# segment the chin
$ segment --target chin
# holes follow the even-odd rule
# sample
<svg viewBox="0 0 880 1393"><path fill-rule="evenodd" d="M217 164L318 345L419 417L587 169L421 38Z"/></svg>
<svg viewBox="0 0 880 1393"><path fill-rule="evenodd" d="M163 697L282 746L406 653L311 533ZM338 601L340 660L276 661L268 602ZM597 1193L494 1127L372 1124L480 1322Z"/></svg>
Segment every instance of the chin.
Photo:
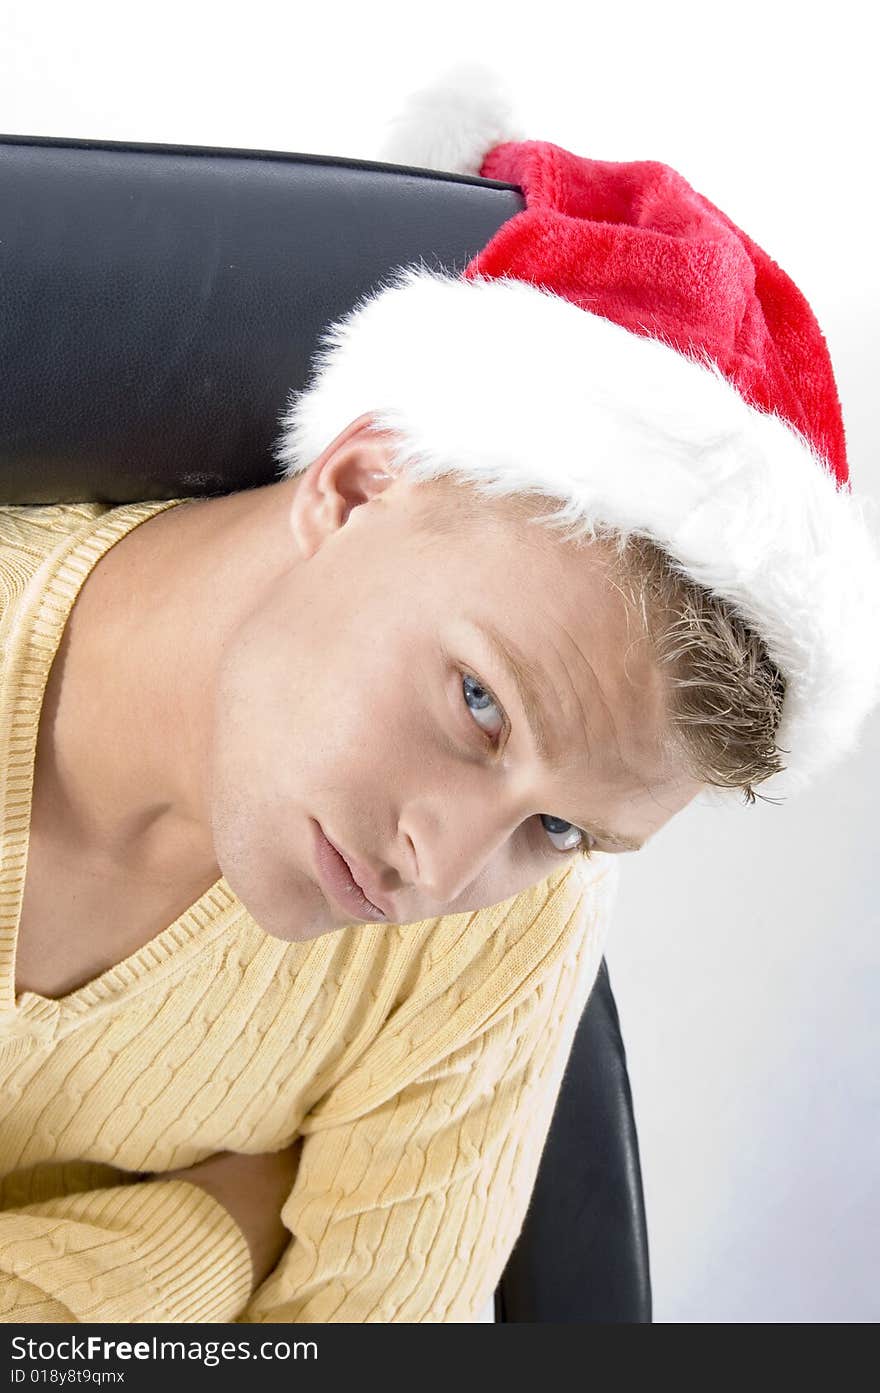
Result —
<svg viewBox="0 0 880 1393"><path fill-rule="evenodd" d="M211 816L214 852L220 870L232 890L262 932L282 942L307 942L347 926L335 906L329 906L322 890L307 868L308 844L300 832L299 808L291 808L288 799L279 797L278 802L287 804L288 812L285 822L288 844L282 845L278 822L270 819L261 824L260 817L266 818L265 809L244 805L233 787L228 789L215 770Z"/></svg>
<svg viewBox="0 0 880 1393"><path fill-rule="evenodd" d="M298 872L276 866L276 878L264 865L254 869L253 862L234 857L230 860L223 858L220 862L221 872L232 890L261 931L279 941L292 943L310 941L327 933L337 931L346 926L334 919L318 886Z"/></svg>
<svg viewBox="0 0 880 1393"><path fill-rule="evenodd" d="M338 932L340 926L334 925L329 927L313 926L304 926L300 924L294 926L286 925L284 932L276 932L272 925L251 915L265 933L279 941L291 943L309 942L330 932Z"/></svg>

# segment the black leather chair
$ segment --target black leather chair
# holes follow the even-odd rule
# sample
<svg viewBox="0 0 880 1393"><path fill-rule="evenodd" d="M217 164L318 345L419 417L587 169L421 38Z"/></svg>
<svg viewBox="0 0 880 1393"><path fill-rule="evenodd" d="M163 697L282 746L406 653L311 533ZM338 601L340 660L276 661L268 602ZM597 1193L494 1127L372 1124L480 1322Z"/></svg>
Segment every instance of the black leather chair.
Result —
<svg viewBox="0 0 880 1393"><path fill-rule="evenodd" d="M0 504L39 504L68 501L124 502L231 492L268 483L280 476L270 453L288 392L308 380L311 355L320 332L396 266L413 260L460 271L504 221L525 207L517 186L428 170L311 154L0 135ZM495 1296L496 1320L507 1322L651 1322L651 1299L646 1226L637 1143L623 1041L604 959L574 1041L527 1216Z"/></svg>

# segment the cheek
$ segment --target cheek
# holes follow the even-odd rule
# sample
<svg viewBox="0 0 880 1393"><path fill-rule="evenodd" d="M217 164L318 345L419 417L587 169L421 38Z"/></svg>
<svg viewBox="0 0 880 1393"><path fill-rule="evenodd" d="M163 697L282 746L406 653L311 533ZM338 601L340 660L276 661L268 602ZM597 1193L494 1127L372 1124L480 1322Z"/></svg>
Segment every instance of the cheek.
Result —
<svg viewBox="0 0 880 1393"><path fill-rule="evenodd" d="M441 676L432 671L410 635L359 608L357 615L348 612L319 634L311 624L285 632L283 649L278 634L245 658L264 671L266 677L243 676L244 699L237 702L248 721L247 741L257 741L264 752L260 761L269 776L293 795L324 794L373 804L390 795L396 803L412 793L420 762L437 758Z"/></svg>
<svg viewBox="0 0 880 1393"><path fill-rule="evenodd" d="M412 633L412 619L377 612L368 595L353 614L349 594L345 609L325 596L320 615L307 605L291 621L288 597L276 596L235 633L225 653L216 685L214 766L216 787L231 820L235 805L268 845L275 845L279 827L306 816L326 817L331 827L354 833L373 822L387 831L412 803L433 789L449 786L457 768L446 674L421 634Z"/></svg>

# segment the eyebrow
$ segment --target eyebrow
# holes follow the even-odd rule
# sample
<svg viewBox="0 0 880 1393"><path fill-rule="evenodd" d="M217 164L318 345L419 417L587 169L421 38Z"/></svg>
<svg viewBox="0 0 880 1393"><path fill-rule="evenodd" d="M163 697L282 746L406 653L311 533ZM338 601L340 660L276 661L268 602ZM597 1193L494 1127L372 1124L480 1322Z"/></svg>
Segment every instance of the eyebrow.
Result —
<svg viewBox="0 0 880 1393"><path fill-rule="evenodd" d="M526 716L533 741L542 759L548 763L550 755L550 727L544 716L539 693L544 686L543 675L537 665L527 658L516 646L488 621L474 622L473 626L491 649L496 660L504 669L515 688ZM578 824L598 838L628 851L640 851L646 843L621 836L589 819Z"/></svg>

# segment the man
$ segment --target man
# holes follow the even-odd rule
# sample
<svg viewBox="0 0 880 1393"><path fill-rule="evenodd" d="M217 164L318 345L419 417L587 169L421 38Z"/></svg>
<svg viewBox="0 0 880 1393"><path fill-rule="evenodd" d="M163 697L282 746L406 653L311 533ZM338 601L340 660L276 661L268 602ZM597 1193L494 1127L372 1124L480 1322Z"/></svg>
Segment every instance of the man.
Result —
<svg viewBox="0 0 880 1393"><path fill-rule="evenodd" d="M649 839L700 789L671 739L666 682L618 582L610 549L594 543L588 558L530 527L517 499L490 512L463 510L460 493L444 482L415 486L386 472L389 438L372 430L369 418L353 422L300 477L244 493L166 508L126 533L91 569L66 624L43 702L31 827L45 859L44 903L76 901L76 923L45 910L29 942L28 897L18 930L17 989L62 999L150 942L162 927L223 875L265 934L306 943L360 921L411 924L500 904L574 859L622 854ZM279 1218L300 1158L296 1147L258 1156L227 1155L155 1174L195 1182L224 1205L248 1240L256 1285L272 1270L290 1237ZM340 887L319 847L325 835L340 849L382 918ZM513 595L510 556L529 566L531 596Z"/></svg>
<svg viewBox="0 0 880 1393"><path fill-rule="evenodd" d="M664 165L605 166L538 143L502 142L476 170L523 185L530 211L503 227L462 279L414 268L397 277L329 333L315 381L289 410L279 451L283 480L243 495L117 509L8 510L10 642L19 683L11 716L7 941L21 1000L7 974L6 1027L17 1102L10 1112L5 1172L80 1156L118 1170L48 1198L3 1199L8 1311L109 1319L393 1320L469 1318L490 1293L521 1222L574 1027L598 967L616 856L645 844L707 784L754 794L785 769L794 788L849 747L877 691L878 656L864 635L876 607L877 560L846 483L842 428L827 351L804 299L765 254ZM57 1223L72 1224L91 1263L49 1261ZM52 559L42 590L17 581L29 552ZM30 1155L23 1140L48 1107L58 1114L50 1136ZM71 534L61 553L51 552L45 529ZM30 845L19 815L30 794Z"/></svg>

